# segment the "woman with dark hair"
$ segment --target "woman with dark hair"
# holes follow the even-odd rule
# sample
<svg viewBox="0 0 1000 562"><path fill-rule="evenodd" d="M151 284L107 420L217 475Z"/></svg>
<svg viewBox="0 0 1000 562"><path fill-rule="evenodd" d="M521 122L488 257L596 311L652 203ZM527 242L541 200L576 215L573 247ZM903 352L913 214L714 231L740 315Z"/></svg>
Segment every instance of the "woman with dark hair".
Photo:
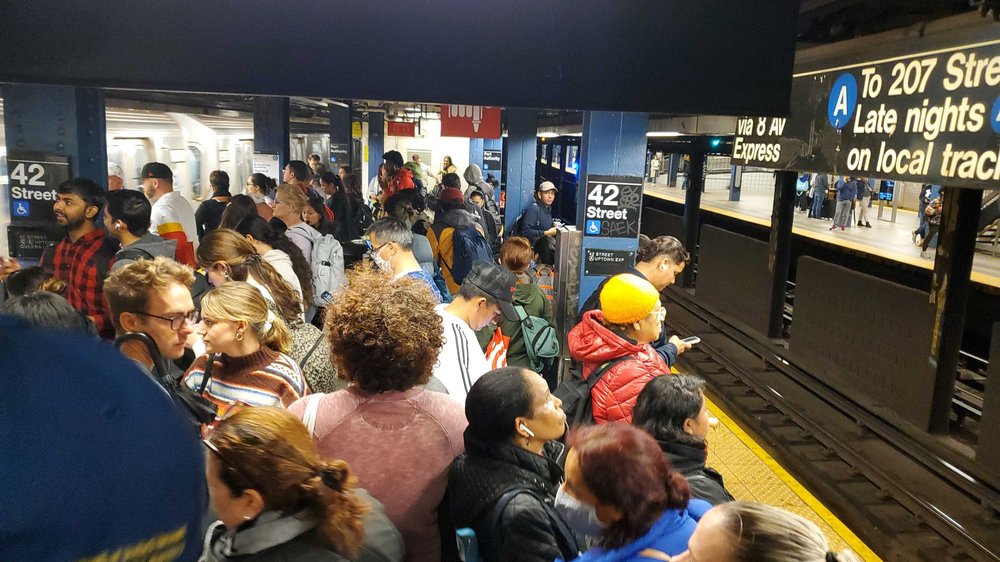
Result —
<svg viewBox="0 0 1000 562"><path fill-rule="evenodd" d="M421 387L430 381L437 354L428 351L438 349L444 344L442 318L433 310L437 301L422 281L406 277L394 281L391 273L356 267L348 273L348 287L337 294L326 315L326 331L330 345L330 359L339 366L341 376L352 383L347 389L302 399L289 408L312 428L320 452L346 460L357 472L363 487L385 504L386 513L403 535L408 562L439 561L442 542L436 513L445 493L448 465L463 451L462 434L467 424L461 404L449 396ZM447 544L453 544L453 537L448 537Z"/></svg>
<svg viewBox="0 0 1000 562"><path fill-rule="evenodd" d="M364 515L368 508L356 491L356 479L345 461L322 459L304 427L292 414L275 408L255 407L244 409L221 421L203 442L208 450L206 473L211 503L220 520L208 528L202 560L209 562L225 562L251 559L257 561L344 561L354 559L364 541Z"/></svg>
<svg viewBox="0 0 1000 562"><path fill-rule="evenodd" d="M707 403L703 391L704 381L694 376L677 375L657 377L650 381L640 393L633 414L633 425L645 430L657 440L664 454L674 468L687 478L693 497L705 500L715 505L734 500L733 496L725 489L722 476L715 470L706 466L707 450L706 440L710 427Z"/></svg>
<svg viewBox="0 0 1000 562"><path fill-rule="evenodd" d="M598 530L598 546L584 553L578 560L582 562L620 562L666 560L685 551L699 519L712 506L703 500L691 499L688 485L683 476L672 470L653 438L642 430L625 424L607 424L583 429L570 435L565 469L566 477L560 496L556 500L556 507L578 531L588 535Z"/></svg>
<svg viewBox="0 0 1000 562"><path fill-rule="evenodd" d="M246 193L254 202L259 215L266 220L270 220L273 212L271 207L267 202L267 196L272 193L276 186L276 182L262 173L254 173L247 179L246 188Z"/></svg>
<svg viewBox="0 0 1000 562"><path fill-rule="evenodd" d="M324 214L325 205L323 201L320 197L309 197L307 205L303 208L302 215L302 220L307 224L312 227L322 235L330 234L339 240L340 224L336 221L328 221Z"/></svg>
<svg viewBox="0 0 1000 562"><path fill-rule="evenodd" d="M206 233L219 227L221 217L232 198L230 191L230 181L228 173L222 170L213 170L210 175L210 184L214 190L211 198L202 202L195 213L196 229L200 241Z"/></svg>
<svg viewBox="0 0 1000 562"><path fill-rule="evenodd" d="M254 215L246 217L232 228L247 238L261 256L265 262L269 263L298 294L302 302L311 302L313 297L312 282L312 272L300 249L285 236L274 232L269 223L259 216Z"/></svg>
<svg viewBox="0 0 1000 562"><path fill-rule="evenodd" d="M223 212L220 221L219 228L226 229L233 229L241 222L248 217L255 216L260 216L253 199L246 195L239 194L233 196L229 204Z"/></svg>
<svg viewBox="0 0 1000 562"><path fill-rule="evenodd" d="M547 562L559 557L574 559L579 553L575 539L560 515L551 506L563 475L562 464L566 449L558 440L564 435L566 418L561 408L561 401L550 393L547 382L535 372L519 367L504 367L487 373L473 385L466 399L465 411L470 424L464 434L466 452L455 460L449 471L449 509L456 527L474 528L479 544L479 553L486 562L515 561Z"/></svg>

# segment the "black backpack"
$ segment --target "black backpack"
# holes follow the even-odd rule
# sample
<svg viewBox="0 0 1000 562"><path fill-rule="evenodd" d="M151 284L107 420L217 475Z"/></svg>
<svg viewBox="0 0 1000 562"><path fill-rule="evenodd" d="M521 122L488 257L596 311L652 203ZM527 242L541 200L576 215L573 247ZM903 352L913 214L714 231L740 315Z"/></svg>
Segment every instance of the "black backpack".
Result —
<svg viewBox="0 0 1000 562"><path fill-rule="evenodd" d="M167 374L164 361L152 339L144 333L128 333L114 339L114 347L119 350L124 343L134 340L141 342L146 348L153 362L153 377L168 393L175 403L183 407L190 420L197 425L208 424L215 420L217 413L216 406L202 396L209 380L211 379L211 371L214 364L215 355L210 356L205 371L200 389L196 391L189 388L181 381Z"/></svg>
<svg viewBox="0 0 1000 562"><path fill-rule="evenodd" d="M602 376L615 365L631 357L626 355L602 364L590 374L589 378L584 380L581 373L572 371L556 389L553 394L562 401L562 408L567 417L567 422L571 428L583 425L593 425L594 423L591 392Z"/></svg>

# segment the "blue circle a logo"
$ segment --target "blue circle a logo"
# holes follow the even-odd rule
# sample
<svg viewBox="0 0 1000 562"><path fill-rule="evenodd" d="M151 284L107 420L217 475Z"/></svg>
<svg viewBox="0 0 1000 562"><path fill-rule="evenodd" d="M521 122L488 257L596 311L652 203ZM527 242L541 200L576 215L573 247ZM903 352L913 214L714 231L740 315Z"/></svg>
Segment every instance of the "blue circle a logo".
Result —
<svg viewBox="0 0 1000 562"><path fill-rule="evenodd" d="M839 75L831 90L828 103L828 120L833 127L839 130L848 124L856 108L858 91L857 82L853 74L846 72Z"/></svg>

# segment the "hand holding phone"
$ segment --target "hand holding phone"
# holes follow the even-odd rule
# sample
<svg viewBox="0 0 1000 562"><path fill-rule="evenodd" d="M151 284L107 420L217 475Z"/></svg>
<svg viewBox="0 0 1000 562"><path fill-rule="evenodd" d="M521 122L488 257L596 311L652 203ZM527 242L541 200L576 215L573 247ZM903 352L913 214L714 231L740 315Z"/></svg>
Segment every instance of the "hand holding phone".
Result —
<svg viewBox="0 0 1000 562"><path fill-rule="evenodd" d="M698 344L701 343L701 338L696 336L690 336L692 337L683 338L681 341L690 345L693 346Z"/></svg>

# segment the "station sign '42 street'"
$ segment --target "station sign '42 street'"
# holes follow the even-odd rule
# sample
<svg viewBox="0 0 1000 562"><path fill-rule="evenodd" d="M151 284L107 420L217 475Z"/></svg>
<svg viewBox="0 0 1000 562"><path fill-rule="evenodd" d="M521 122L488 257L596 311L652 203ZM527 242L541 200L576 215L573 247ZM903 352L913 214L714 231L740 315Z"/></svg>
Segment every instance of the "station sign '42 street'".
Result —
<svg viewBox="0 0 1000 562"><path fill-rule="evenodd" d="M789 118L746 117L738 119L733 148L733 162L771 168L881 178L977 188L994 188L1000 177L1000 40L969 46L962 46L842 68L796 75L793 81Z"/></svg>

